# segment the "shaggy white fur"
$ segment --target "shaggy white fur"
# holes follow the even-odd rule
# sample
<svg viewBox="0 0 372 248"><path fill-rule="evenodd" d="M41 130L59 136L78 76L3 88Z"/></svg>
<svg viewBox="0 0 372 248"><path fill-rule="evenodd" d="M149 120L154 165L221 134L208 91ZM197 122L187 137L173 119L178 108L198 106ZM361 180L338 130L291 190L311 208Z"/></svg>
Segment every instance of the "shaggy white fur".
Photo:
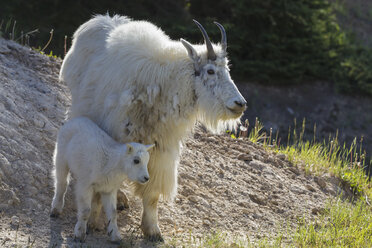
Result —
<svg viewBox="0 0 372 248"><path fill-rule="evenodd" d="M235 127L245 109L246 102L230 77L226 53L220 45L213 44L213 48L217 56L215 60L208 59L207 50L203 45L192 45L185 40L173 41L159 28L146 21L132 21L126 17L116 16L112 17L99 15L85 23L74 34L73 43L63 63L60 74L60 80L66 82L71 90L72 102L68 117L87 116L95 122L116 140L122 142L156 143L156 147L152 150L148 168L151 179L147 185L134 184L135 191L143 200L143 213L141 227L145 235L151 239L161 239L161 235L157 222L157 204L160 194L166 199L173 199L177 189L177 170L182 140L198 120L215 132L222 130L228 126Z"/></svg>
<svg viewBox="0 0 372 248"><path fill-rule="evenodd" d="M78 221L75 227L75 238L81 241L85 241L88 217L90 217L93 226L97 226L98 219L101 208L101 198L108 222L108 231L111 241L121 241L121 236L117 226L116 207L116 199L117 191L122 183L127 177L131 180L143 184L149 180L149 174L147 168L149 157L148 151L153 145L146 146L141 144L135 143L121 144L116 142L94 123L86 117L77 117L67 122L60 130L58 136L54 155L55 175L55 193L52 204L51 216L56 217L61 213L64 203L64 197L68 183L68 175L70 171L76 181L76 200L78 211Z"/></svg>

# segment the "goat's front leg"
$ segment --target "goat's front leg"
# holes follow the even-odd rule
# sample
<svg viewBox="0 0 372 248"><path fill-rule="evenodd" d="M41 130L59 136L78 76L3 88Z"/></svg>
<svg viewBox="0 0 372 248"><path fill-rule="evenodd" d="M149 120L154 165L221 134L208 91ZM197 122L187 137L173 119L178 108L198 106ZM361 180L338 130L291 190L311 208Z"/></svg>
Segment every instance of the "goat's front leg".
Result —
<svg viewBox="0 0 372 248"><path fill-rule="evenodd" d="M161 234L160 230L158 226L158 213L157 206L159 195L155 195L157 196L150 196L145 197L142 199L143 207L142 220L141 224L141 228L146 238L151 241L159 241L163 242L164 241Z"/></svg>
<svg viewBox="0 0 372 248"><path fill-rule="evenodd" d="M87 189L82 186L78 184L76 186L76 200L77 204L78 212L77 218L78 220L75 226L74 232L75 240L77 241L84 242L86 238L87 224L88 219L90 215L91 209L91 205L93 193L93 190L89 188Z"/></svg>
<svg viewBox="0 0 372 248"><path fill-rule="evenodd" d="M122 239L119 231L117 225L117 215L116 210L117 212L116 206L117 192L116 190L110 193L103 193L101 194L101 198L104 210L108 221L107 232L110 237L111 241L116 243L121 241Z"/></svg>

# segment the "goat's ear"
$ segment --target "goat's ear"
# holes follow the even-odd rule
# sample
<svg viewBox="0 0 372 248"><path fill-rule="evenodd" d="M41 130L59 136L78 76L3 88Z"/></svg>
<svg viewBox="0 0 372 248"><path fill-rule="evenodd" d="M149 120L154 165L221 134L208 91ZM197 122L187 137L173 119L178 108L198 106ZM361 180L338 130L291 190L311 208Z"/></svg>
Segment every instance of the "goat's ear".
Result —
<svg viewBox="0 0 372 248"><path fill-rule="evenodd" d="M187 41L181 38L180 40L183 45L186 49L188 53L188 56L195 62L193 63L199 64L200 62L200 58L197 53L193 46Z"/></svg>
<svg viewBox="0 0 372 248"><path fill-rule="evenodd" d="M156 144L153 144L149 145L145 145L146 147L147 152L148 151L154 147L155 145Z"/></svg>
<svg viewBox="0 0 372 248"><path fill-rule="evenodd" d="M127 144L127 154L131 154L134 150L133 146L129 144Z"/></svg>

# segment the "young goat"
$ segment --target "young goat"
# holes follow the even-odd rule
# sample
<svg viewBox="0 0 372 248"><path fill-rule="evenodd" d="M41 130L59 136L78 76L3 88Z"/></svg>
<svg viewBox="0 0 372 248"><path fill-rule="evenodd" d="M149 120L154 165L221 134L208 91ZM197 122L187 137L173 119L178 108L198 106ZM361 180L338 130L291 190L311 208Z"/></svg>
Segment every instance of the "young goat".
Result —
<svg viewBox="0 0 372 248"><path fill-rule="evenodd" d="M89 119L84 117L78 117L69 121L60 129L54 154L55 176L55 192L52 204L51 217L57 217L62 211L66 189L68 184L68 175L70 170L76 181L76 199L78 212L77 216L78 220L75 227L74 234L76 239L82 242L86 239L87 222L89 217L93 224L97 224L100 210L100 206L99 198L101 198L108 222L108 234L113 242L122 240L117 226L116 207L116 201L117 191L125 178L144 184L149 180L149 175L147 167L149 156L148 150L155 145L144 145L137 143L133 143L121 144L116 142L101 129Z"/></svg>

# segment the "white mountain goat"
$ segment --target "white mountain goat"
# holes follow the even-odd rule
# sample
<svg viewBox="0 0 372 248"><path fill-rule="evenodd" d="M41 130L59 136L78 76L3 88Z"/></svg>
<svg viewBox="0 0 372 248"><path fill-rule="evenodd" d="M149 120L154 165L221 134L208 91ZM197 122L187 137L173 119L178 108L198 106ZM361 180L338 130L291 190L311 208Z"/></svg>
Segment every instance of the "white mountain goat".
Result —
<svg viewBox="0 0 372 248"><path fill-rule="evenodd" d="M230 76L226 49L227 45L226 33L221 24L215 22L221 32L222 38L220 44L212 44L205 30L198 22L194 21L202 32L206 45L192 45L185 40L173 41L159 28L147 21L133 21L126 17L117 16L113 17L98 15L79 27L74 36L72 46L65 58L60 73L60 80L69 86L72 96L72 104L69 110L69 117L88 116L116 140L120 142L134 141L141 143L156 143L155 149L152 150L148 167L151 180L145 185L134 183L134 192L142 198L143 208L141 228L146 238L153 240L163 240L158 225L157 205L160 194L165 199L173 199L177 190L177 172L182 140L199 120L214 132L224 130L227 126L234 127L239 123L239 119L246 108L246 103Z"/></svg>
<svg viewBox="0 0 372 248"><path fill-rule="evenodd" d="M116 203L117 191L124 180L128 178L133 181L143 184L149 180L149 175L147 167L149 156L148 150L155 145L146 145L135 143L121 144L116 142L94 123L86 117L79 117L69 120L59 131L54 155L55 175L55 193L52 204L51 217L57 217L62 211L64 203L64 197L68 183L68 175L70 171L72 175L76 180L76 200L78 212L78 221L75 226L74 234L76 239L84 242L86 235L88 217L93 227L97 227L99 215L102 206L100 200L101 199L109 223L107 228L111 241L121 241L121 236L117 226L116 207Z"/></svg>

